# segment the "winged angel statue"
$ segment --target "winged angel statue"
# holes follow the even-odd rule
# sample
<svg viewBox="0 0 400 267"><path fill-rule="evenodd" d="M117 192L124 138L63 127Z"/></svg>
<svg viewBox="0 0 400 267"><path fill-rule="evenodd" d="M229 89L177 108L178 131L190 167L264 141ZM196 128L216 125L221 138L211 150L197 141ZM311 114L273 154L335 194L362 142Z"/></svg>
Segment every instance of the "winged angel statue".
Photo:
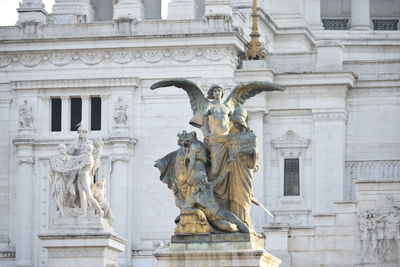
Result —
<svg viewBox="0 0 400 267"><path fill-rule="evenodd" d="M232 91L223 103L222 100L224 93L222 86L214 85L208 90L207 97L204 96L200 88L193 82L185 79L166 79L152 85L151 89L174 86L182 89L189 95L193 116L189 123L201 130L204 136L204 143L200 142L197 138L196 132L189 133L185 131L178 135L178 141L179 149L156 161L155 165L161 172L161 180L173 190L176 202L181 211L175 221L177 225L175 234L199 234L219 231L228 232L255 232L250 215L251 203L260 204L254 199L252 185L253 173L257 170L258 154L256 136L249 128L247 124L247 112L242 106L246 100L262 92L275 91L284 91L284 87L276 84L264 82L248 82L238 84Z"/></svg>

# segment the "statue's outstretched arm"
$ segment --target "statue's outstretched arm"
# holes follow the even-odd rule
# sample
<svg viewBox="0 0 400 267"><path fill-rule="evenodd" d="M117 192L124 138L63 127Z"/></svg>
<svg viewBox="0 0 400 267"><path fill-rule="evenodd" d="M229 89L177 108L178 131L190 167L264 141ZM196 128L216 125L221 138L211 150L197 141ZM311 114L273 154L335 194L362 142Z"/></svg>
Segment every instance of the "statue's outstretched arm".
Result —
<svg viewBox="0 0 400 267"><path fill-rule="evenodd" d="M200 88L193 82L189 80L183 79L165 79L167 80L162 80L154 84L149 88L153 90L162 87L167 87L174 86L182 89L186 92L189 97L192 110L194 115L190 122L190 124L196 127L200 128L203 124L203 113L202 111L204 107L205 102L207 101Z"/></svg>
<svg viewBox="0 0 400 267"><path fill-rule="evenodd" d="M256 81L252 82L248 82L240 83L234 88L225 101L225 104L233 110L239 105L244 104L246 100L262 92L275 91L283 91L286 89L282 86L277 84L266 82L259 82Z"/></svg>

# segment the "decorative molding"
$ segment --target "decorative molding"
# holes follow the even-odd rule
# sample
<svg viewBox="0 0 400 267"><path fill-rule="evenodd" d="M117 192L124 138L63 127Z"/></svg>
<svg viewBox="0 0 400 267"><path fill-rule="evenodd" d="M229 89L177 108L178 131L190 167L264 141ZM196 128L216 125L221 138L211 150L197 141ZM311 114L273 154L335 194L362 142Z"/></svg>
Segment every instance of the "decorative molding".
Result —
<svg viewBox="0 0 400 267"><path fill-rule="evenodd" d="M123 64L134 63L143 63L152 64L162 62L170 62L183 63L195 60L204 60L213 62L217 62L227 58L233 63L237 62L237 56L233 49L227 48L177 48L175 49L141 49L107 50L94 50L91 52L84 51L48 52L38 52L6 53L0 54L0 68L4 68L10 66L18 66L33 67L41 65L52 65L61 67L71 64L83 64L91 66L99 64L102 62L109 63Z"/></svg>
<svg viewBox="0 0 400 267"><path fill-rule="evenodd" d="M348 113L345 111L342 111L338 112L313 112L312 114L314 122L315 121L342 121L346 123L348 118Z"/></svg>
<svg viewBox="0 0 400 267"><path fill-rule="evenodd" d="M17 162L19 164L24 164L22 163L28 164L32 164L32 166L35 162L34 158L32 157L18 157Z"/></svg>
<svg viewBox="0 0 400 267"><path fill-rule="evenodd" d="M355 200L355 183L361 181L400 181L400 160L376 160L374 161L346 161L345 166L345 174L347 191L345 193L345 198L348 200Z"/></svg>
<svg viewBox="0 0 400 267"><path fill-rule="evenodd" d="M115 155L112 155L111 158L111 162L113 162L120 161L125 163L129 162L129 155L125 154L119 154Z"/></svg>
<svg viewBox="0 0 400 267"><path fill-rule="evenodd" d="M307 139L299 136L295 134L295 132L291 130L289 130L285 135L279 138L272 140L273 147L276 149L283 148L307 148L309 145L310 139Z"/></svg>
<svg viewBox="0 0 400 267"><path fill-rule="evenodd" d="M16 258L14 257L16 257L16 255L15 251L0 251L0 259Z"/></svg>
<svg viewBox="0 0 400 267"><path fill-rule="evenodd" d="M39 89L48 89L71 88L77 88L94 87L98 88L103 87L119 87L126 86L138 88L140 78L134 77L136 78L101 78L79 79L71 79L49 80L42 80L20 81L11 81L11 88L14 90Z"/></svg>

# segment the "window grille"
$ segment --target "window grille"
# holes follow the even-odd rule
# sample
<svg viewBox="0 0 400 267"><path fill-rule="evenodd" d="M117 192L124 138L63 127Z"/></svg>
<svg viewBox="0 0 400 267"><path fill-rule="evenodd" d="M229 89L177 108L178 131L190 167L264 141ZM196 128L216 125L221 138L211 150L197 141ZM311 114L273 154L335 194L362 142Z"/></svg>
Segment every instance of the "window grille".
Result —
<svg viewBox="0 0 400 267"><path fill-rule="evenodd" d="M299 180L299 159L284 159L284 196L298 196L300 195Z"/></svg>
<svg viewBox="0 0 400 267"><path fill-rule="evenodd" d="M374 30L382 30L387 31L394 30L398 30L398 26L399 20L395 19L372 19Z"/></svg>
<svg viewBox="0 0 400 267"><path fill-rule="evenodd" d="M348 30L349 28L349 20L347 19L322 19L324 29L327 30Z"/></svg>

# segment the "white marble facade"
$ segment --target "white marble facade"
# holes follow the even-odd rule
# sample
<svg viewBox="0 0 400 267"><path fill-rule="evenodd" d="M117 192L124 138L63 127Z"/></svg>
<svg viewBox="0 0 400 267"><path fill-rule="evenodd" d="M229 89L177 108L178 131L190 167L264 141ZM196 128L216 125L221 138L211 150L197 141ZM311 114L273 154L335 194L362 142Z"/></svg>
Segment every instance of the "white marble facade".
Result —
<svg viewBox="0 0 400 267"><path fill-rule="evenodd" d="M120 266L154 267L153 251L158 247L167 245L174 228L173 221L177 214L172 195L159 180L158 170L153 167L154 160L176 148L176 134L183 130L195 130L188 123L191 113L186 96L178 89L168 88L154 92L148 88L155 82L170 77L191 79L206 89L215 82L229 89L238 82L255 80L275 82L286 86L286 92L259 95L246 104L249 114L249 125L258 136L261 151L260 168L254 179L255 194L276 216L272 220L257 207L252 208L257 229L267 233L266 249L283 260L282 266L355 266L362 263L377 266L398 266L399 236L392 233L399 228L400 144L400 30L378 31L373 28L373 19L398 19L400 15L400 1L355 0L347 1L321 0L259 0L261 41L267 53L267 62L249 62L242 59L250 29L250 0L172 0L169 18L146 20L146 14L157 13L145 11L145 7L159 6L155 1L115 0L113 21L96 22L96 11L89 0L56 0L53 14L46 14L39 0L22 0L17 26L0 28L0 266L46 266L46 252L37 236L51 229L56 208L51 200L49 156L56 154L58 143L70 144L76 137L76 132L70 131L70 98L82 98L82 120L91 125L91 97L101 97L101 129L90 131L90 138L103 138L104 148L98 175L107 181L107 196L114 214L114 228L117 233L129 241L119 259ZM299 195L284 196L284 159L299 159ZM61 98L61 131L51 131L51 98ZM348 18L350 30L323 30L322 18Z"/></svg>

